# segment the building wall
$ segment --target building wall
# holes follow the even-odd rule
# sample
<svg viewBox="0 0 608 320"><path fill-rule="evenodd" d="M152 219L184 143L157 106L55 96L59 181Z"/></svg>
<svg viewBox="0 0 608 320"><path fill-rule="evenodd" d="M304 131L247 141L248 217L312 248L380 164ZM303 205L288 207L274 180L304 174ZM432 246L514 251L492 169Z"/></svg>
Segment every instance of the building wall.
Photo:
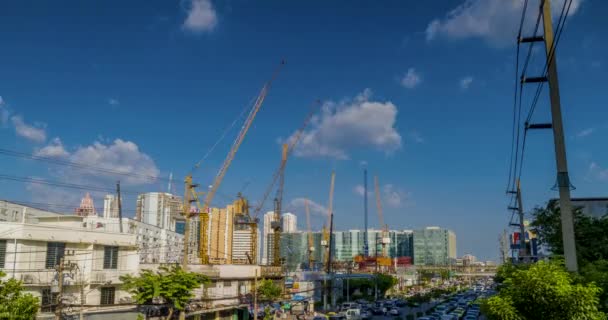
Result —
<svg viewBox="0 0 608 320"><path fill-rule="evenodd" d="M257 257L254 257L251 252L252 233L250 229L244 230L237 230L233 231L232 250L232 263L239 264L245 264L249 263L247 255L248 253L254 263L257 263Z"/></svg>
<svg viewBox="0 0 608 320"><path fill-rule="evenodd" d="M104 198L103 213L103 217L106 218L118 218L118 204L117 197L113 195L106 195Z"/></svg>
<svg viewBox="0 0 608 320"><path fill-rule="evenodd" d="M282 232L287 233L292 233L297 231L297 216L291 213L285 213L281 216L282 222Z"/></svg>
<svg viewBox="0 0 608 320"><path fill-rule="evenodd" d="M234 220L233 209L233 205L229 205L225 208L212 208L210 214L209 241L209 258L211 263L232 264L232 245Z"/></svg>
<svg viewBox="0 0 608 320"><path fill-rule="evenodd" d="M427 227L427 228L414 231L413 235L414 247L414 265L447 265L452 263L456 257L456 241L455 234L449 230L436 227Z"/></svg>
<svg viewBox="0 0 608 320"><path fill-rule="evenodd" d="M182 207L181 198L169 193L164 193L152 192L148 193L140 194L137 199L136 206L136 220L141 221L145 223L174 231L175 229L175 221L181 219Z"/></svg>
<svg viewBox="0 0 608 320"><path fill-rule="evenodd" d="M267 264L269 260L268 257L268 249L269 245L267 241L268 237L268 235L273 233L271 226L271 222L273 221L274 217L274 211L270 211L265 214L264 213L263 222L263 226L262 241L261 246L262 250L261 254L262 256L261 262L263 265Z"/></svg>

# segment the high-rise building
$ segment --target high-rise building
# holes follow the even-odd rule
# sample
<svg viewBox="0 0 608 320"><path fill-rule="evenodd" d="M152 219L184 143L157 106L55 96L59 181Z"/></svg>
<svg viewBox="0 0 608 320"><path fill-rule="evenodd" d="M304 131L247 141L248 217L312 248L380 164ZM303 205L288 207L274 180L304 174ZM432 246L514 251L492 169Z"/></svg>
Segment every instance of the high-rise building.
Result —
<svg viewBox="0 0 608 320"><path fill-rule="evenodd" d="M104 197L103 216L105 218L118 218L118 201L116 196L109 194Z"/></svg>
<svg viewBox="0 0 608 320"><path fill-rule="evenodd" d="M152 192L141 194L137 197L136 212L136 220L162 228L174 231L175 229L175 222L178 220L182 220L182 202L180 197L168 193Z"/></svg>
<svg viewBox="0 0 608 320"><path fill-rule="evenodd" d="M425 227L427 228L413 231L413 241L414 265L448 265L453 263L456 258L456 236L452 231L438 227Z"/></svg>
<svg viewBox="0 0 608 320"><path fill-rule="evenodd" d="M263 231L262 236L263 242L261 245L262 249L263 247L261 262L264 265L268 264L269 259L268 258L268 251L269 246L268 239L268 235L273 233L271 226L271 224L274 219L274 211L270 211L265 214L264 213L263 222Z"/></svg>
<svg viewBox="0 0 608 320"><path fill-rule="evenodd" d="M254 257L251 252L252 233L251 229L243 229L239 230L233 230L232 247L232 264L249 264L249 259L252 259L253 264L257 264L257 257Z"/></svg>
<svg viewBox="0 0 608 320"><path fill-rule="evenodd" d="M297 216L291 213L285 213L281 215L282 225L282 232L285 233L293 233L297 231Z"/></svg>
<svg viewBox="0 0 608 320"><path fill-rule="evenodd" d="M225 208L211 208L209 215L209 237L209 249L208 247L209 262L217 264L232 264L232 251L233 239L234 217L234 205L229 205Z"/></svg>
<svg viewBox="0 0 608 320"><path fill-rule="evenodd" d="M88 192L87 192L83 198L81 199L81 203L79 207L75 209L75 213L79 216L88 216L95 215L97 214L94 205L93 200Z"/></svg>

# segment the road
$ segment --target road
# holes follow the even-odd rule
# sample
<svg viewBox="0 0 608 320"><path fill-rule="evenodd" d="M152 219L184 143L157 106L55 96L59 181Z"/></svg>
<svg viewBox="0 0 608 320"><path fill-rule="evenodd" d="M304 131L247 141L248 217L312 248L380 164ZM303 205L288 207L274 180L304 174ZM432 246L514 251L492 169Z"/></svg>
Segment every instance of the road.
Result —
<svg viewBox="0 0 608 320"><path fill-rule="evenodd" d="M420 307L416 307L412 308L408 307L399 308L400 312L399 316L393 316L389 315L385 316L379 315L374 315L371 320L395 320L395 318L403 319L406 315L412 314L416 315L416 312L423 312L423 313L427 310L431 308L436 304L434 303L424 303L419 306Z"/></svg>

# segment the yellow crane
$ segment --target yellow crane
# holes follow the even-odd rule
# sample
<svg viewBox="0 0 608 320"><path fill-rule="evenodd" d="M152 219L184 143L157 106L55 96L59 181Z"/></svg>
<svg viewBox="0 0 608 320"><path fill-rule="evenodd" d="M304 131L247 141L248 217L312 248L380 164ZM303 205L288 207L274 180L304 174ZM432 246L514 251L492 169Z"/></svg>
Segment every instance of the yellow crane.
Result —
<svg viewBox="0 0 608 320"><path fill-rule="evenodd" d="M383 212L379 188L378 177L374 176L375 195L379 221L382 231L381 241L382 247L382 258L389 258L388 263L390 267L390 259L388 253L388 247L390 244L390 238L389 234L388 225L384 224L383 216ZM386 261L382 261L381 265L386 264ZM386 259L381 259L384 260Z"/></svg>
<svg viewBox="0 0 608 320"><path fill-rule="evenodd" d="M278 73L285 62L281 61L280 66L276 69L271 78L262 88L251 109L239 133L208 191L205 196L204 202L201 206L198 195L203 194L196 191L197 184L192 183L192 171L185 179L184 215L186 216L185 235L183 264L185 267L188 263L190 237L190 219L195 212L191 212L190 208L192 203L196 203L200 220L199 256L201 264L209 264L208 241L209 207L234 157L245 137L263 102L273 81L277 77ZM194 169L198 168L199 162Z"/></svg>
<svg viewBox="0 0 608 320"><path fill-rule="evenodd" d="M325 249L325 255L324 259L325 261L324 265L326 271L330 260L330 232L329 227L331 223L331 219L333 212L333 199L335 179L335 172L332 171L331 178L329 196L329 200L327 213L328 217L327 221L327 225L323 227L323 237L322 244Z"/></svg>
<svg viewBox="0 0 608 320"><path fill-rule="evenodd" d="M314 269L314 253L315 249L313 241L312 229L311 227L310 216L309 203L308 199L305 199L305 203L306 219L308 235L308 255L309 269L312 270Z"/></svg>
<svg viewBox="0 0 608 320"><path fill-rule="evenodd" d="M280 236L281 232L280 227L280 218L282 203L282 199L284 180L284 174L288 157L300 140L303 133L313 116L316 105L320 104L319 99L313 103L302 125L291 138L288 144L283 144L282 148L281 161L277 169L274 173L271 182L267 187L260 202L254 211L254 216L250 224L253 231L251 236L256 238L252 242L257 241L257 225L259 221L259 215L268 197L272 191L278 179L279 181L279 185L275 199L274 206L274 212L275 214L271 226L274 231L272 253L273 251L273 265L280 265ZM257 256L257 245L255 251L251 251L253 256Z"/></svg>

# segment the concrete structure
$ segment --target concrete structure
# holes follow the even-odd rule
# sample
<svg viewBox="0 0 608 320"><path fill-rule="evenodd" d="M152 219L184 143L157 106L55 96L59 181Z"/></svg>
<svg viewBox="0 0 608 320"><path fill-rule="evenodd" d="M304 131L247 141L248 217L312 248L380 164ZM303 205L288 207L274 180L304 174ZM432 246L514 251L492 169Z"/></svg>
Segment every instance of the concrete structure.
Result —
<svg viewBox="0 0 608 320"><path fill-rule="evenodd" d="M261 264L266 265L270 260L268 258L269 253L268 235L273 233L271 226L271 224L274 218L274 211L270 211L263 215L263 231L262 235L263 243L260 244L263 249L261 253L262 258L261 259Z"/></svg>
<svg viewBox="0 0 608 320"><path fill-rule="evenodd" d="M413 241L414 265L447 265L454 264L456 259L456 236L452 231L436 227L425 227L427 228L413 231Z"/></svg>
<svg viewBox="0 0 608 320"><path fill-rule="evenodd" d="M8 278L15 278L22 281L26 291L40 298L42 306L41 315L50 315L54 308L57 285L57 274L56 267L63 257L66 268L63 285L65 303L77 306L84 305L96 305L100 307L83 309L85 313L119 311L127 312L135 307L114 305L131 302L130 295L120 289L120 276L137 273L139 265L139 256L135 234L111 232L102 228L90 228L86 221L99 217L89 216L61 215L1 201L0 211L10 214L0 225L0 244L1 255L0 265L6 273Z"/></svg>
<svg viewBox="0 0 608 320"><path fill-rule="evenodd" d="M292 233L297 231L297 216L291 213L285 213L281 215L282 225L282 232L285 233Z"/></svg>
<svg viewBox="0 0 608 320"><path fill-rule="evenodd" d="M253 259L252 260L253 264L257 264L257 257L253 257L251 252L252 233L250 229L245 229L241 230L233 230L232 247L232 263L237 264L249 264L249 258Z"/></svg>
<svg viewBox="0 0 608 320"><path fill-rule="evenodd" d="M87 192L83 198L81 199L81 203L79 207L75 209L75 214L79 216L84 216L97 215L96 210L94 206L93 200L88 192Z"/></svg>
<svg viewBox="0 0 608 320"><path fill-rule="evenodd" d="M232 246L234 222L234 208L231 204L224 208L211 208L209 215L209 246L208 250L210 263L215 264L232 264Z"/></svg>
<svg viewBox="0 0 608 320"><path fill-rule="evenodd" d="M118 218L118 212L119 214L118 205L118 201L116 196L109 194L104 197L103 216L105 218Z"/></svg>
<svg viewBox="0 0 608 320"><path fill-rule="evenodd" d="M608 215L608 197L589 197L585 198L572 198L571 203L574 210L581 210L583 214L593 217L600 218ZM549 201L548 207L554 206L559 207L559 199L553 199Z"/></svg>
<svg viewBox="0 0 608 320"><path fill-rule="evenodd" d="M136 220L152 225L158 226L158 227L175 231L175 222L178 220L182 220L182 201L180 197L167 193L151 192L149 193L140 194L137 198L136 207Z"/></svg>

